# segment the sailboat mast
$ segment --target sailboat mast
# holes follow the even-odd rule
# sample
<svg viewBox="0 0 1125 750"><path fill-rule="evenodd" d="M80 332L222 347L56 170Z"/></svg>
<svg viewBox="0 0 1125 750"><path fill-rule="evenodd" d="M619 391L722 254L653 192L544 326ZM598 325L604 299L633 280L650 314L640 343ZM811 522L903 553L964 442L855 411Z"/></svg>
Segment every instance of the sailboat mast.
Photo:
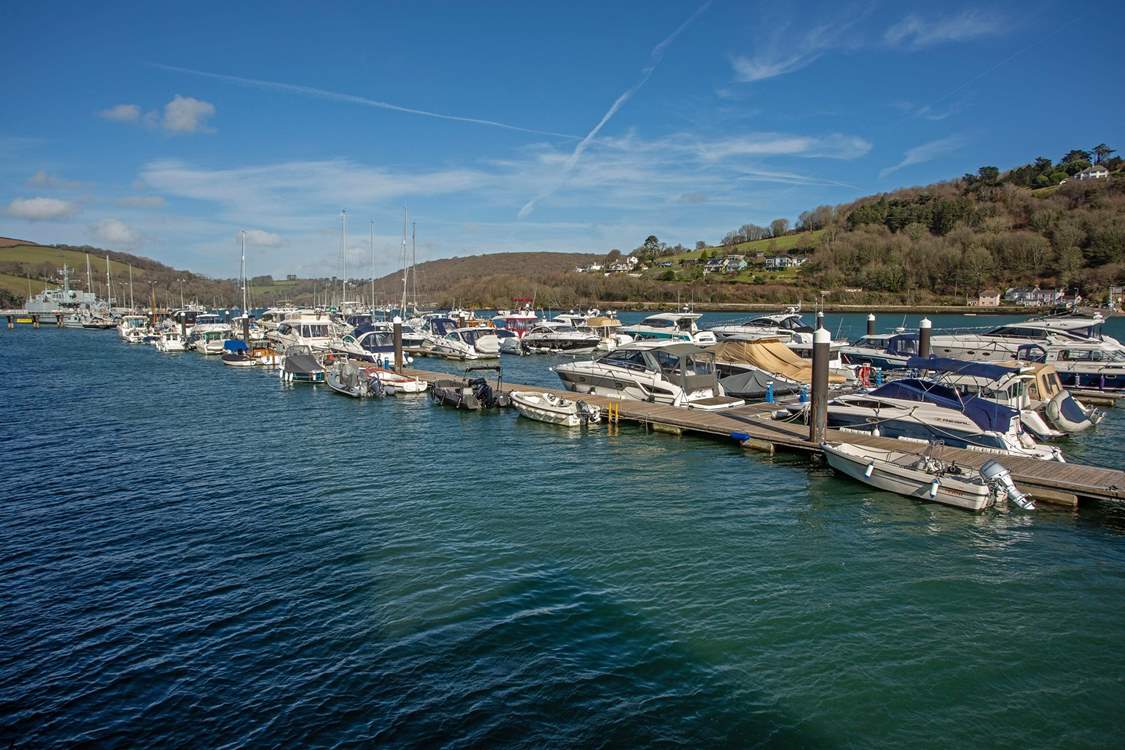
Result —
<svg viewBox="0 0 1125 750"><path fill-rule="evenodd" d="M346 209L341 210L342 224L342 254L343 274L342 289L341 310L343 310L347 295L347 280L348 276L347 259L348 252L347 243L347 218Z"/></svg>
<svg viewBox="0 0 1125 750"><path fill-rule="evenodd" d="M247 308L247 299L246 266L246 234L245 230L241 230L241 259L240 272L242 299L242 316L248 315Z"/></svg>
<svg viewBox="0 0 1125 750"><path fill-rule="evenodd" d="M411 271L412 287L412 301L413 313L417 315L416 270L416 222L412 222L412 227Z"/></svg>
<svg viewBox="0 0 1125 750"><path fill-rule="evenodd" d="M107 303L112 314L113 301L110 270L110 260L108 254L106 256L106 274L107 296Z"/></svg>
<svg viewBox="0 0 1125 750"><path fill-rule="evenodd" d="M135 308L134 307L133 280L132 269L131 264L128 265L129 273L129 289L130 309L131 313Z"/></svg>
<svg viewBox="0 0 1125 750"><path fill-rule="evenodd" d="M370 220L370 237L369 242L371 254L371 309L373 315L376 307L375 282L375 257L374 234L374 219Z"/></svg>
<svg viewBox="0 0 1125 750"><path fill-rule="evenodd" d="M405 315L409 272L408 259L406 249L406 244L408 217L408 210L404 208L403 232L401 250L403 266L403 289L400 310L401 315Z"/></svg>
<svg viewBox="0 0 1125 750"><path fill-rule="evenodd" d="M85 255L86 262L87 280L87 292L93 293L92 278L89 255L87 252Z"/></svg>

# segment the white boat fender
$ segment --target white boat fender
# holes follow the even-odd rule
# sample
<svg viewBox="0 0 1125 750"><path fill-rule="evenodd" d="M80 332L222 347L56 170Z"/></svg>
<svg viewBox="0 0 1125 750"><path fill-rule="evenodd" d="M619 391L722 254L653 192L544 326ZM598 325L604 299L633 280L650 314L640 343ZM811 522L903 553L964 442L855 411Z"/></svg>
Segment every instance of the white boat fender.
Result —
<svg viewBox="0 0 1125 750"><path fill-rule="evenodd" d="M1076 433L1084 431L1094 426L1094 422L1073 399L1068 391L1061 391L1052 398L1046 405L1045 410L1048 418L1053 425L1059 429L1069 433Z"/></svg>
<svg viewBox="0 0 1125 750"><path fill-rule="evenodd" d="M875 467L874 462L869 462L866 466L864 472L864 476L868 478L872 476Z"/></svg>
<svg viewBox="0 0 1125 750"><path fill-rule="evenodd" d="M940 484L939 480L936 478L931 481L930 487L929 494L931 498L936 498L939 490Z"/></svg>

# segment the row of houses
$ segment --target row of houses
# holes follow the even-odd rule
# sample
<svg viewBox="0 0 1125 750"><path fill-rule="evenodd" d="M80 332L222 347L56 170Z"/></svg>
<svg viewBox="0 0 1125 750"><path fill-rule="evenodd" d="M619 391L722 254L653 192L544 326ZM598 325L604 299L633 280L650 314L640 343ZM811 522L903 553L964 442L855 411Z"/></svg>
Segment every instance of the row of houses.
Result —
<svg viewBox="0 0 1125 750"><path fill-rule="evenodd" d="M1015 287L1009 288L1002 292L996 289L987 289L980 291L975 299L970 298L967 303L971 306L988 307L996 307L1005 304L1032 307L1051 307L1071 301L1063 289L1044 289L1036 287Z"/></svg>
<svg viewBox="0 0 1125 750"><path fill-rule="evenodd" d="M640 264L639 258L632 256L626 256L618 260L608 263L598 263L596 262L574 268L576 273L602 273L606 274L617 273L631 273L635 271L642 270Z"/></svg>
<svg viewBox="0 0 1125 750"><path fill-rule="evenodd" d="M759 254L750 262L744 255L730 255L712 258L704 262L703 273L717 273L732 274L741 272L754 265L763 267L767 270L778 271L801 266L806 262L808 258L786 255L779 255L767 257L763 254Z"/></svg>

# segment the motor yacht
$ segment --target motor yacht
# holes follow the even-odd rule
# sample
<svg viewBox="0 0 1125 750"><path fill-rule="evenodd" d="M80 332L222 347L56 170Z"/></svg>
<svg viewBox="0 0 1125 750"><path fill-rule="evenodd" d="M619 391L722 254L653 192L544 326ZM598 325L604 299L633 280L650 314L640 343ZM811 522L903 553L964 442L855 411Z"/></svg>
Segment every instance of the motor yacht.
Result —
<svg viewBox="0 0 1125 750"><path fill-rule="evenodd" d="M1102 334L1103 320L1098 316L1067 316L1006 323L984 331L955 331L948 333L934 333L931 338L931 353L937 356L981 361L1010 359L1016 356L1021 347L1036 344L1046 349L1083 346L1102 352L1124 352L1125 348L1115 338Z"/></svg>
<svg viewBox="0 0 1125 750"><path fill-rule="evenodd" d="M183 352L186 350L185 341L178 330L165 330L160 333L156 345L157 350L164 353Z"/></svg>
<svg viewBox="0 0 1125 750"><path fill-rule="evenodd" d="M293 346L304 346L314 350L326 350L331 346L332 338L330 320L327 314L315 312L301 312L290 316L281 321L276 329L267 332L267 339L274 347L284 351Z"/></svg>
<svg viewBox="0 0 1125 750"><path fill-rule="evenodd" d="M232 337L232 331L229 325L224 323L212 323L202 324L197 322L189 339L192 343L193 348L199 353L206 355L221 355L224 351L224 342Z"/></svg>
<svg viewBox="0 0 1125 750"><path fill-rule="evenodd" d="M867 335L850 344L843 345L839 350L844 363L857 366L866 365L886 371L905 369L907 360L918 354L918 333L900 331L892 333Z"/></svg>
<svg viewBox="0 0 1125 750"><path fill-rule="evenodd" d="M718 342L715 332L700 330L696 322L703 316L698 313L659 313L645 318L638 324L622 327L621 332L631 337L633 341L667 340L699 344L712 344Z"/></svg>
<svg viewBox="0 0 1125 750"><path fill-rule="evenodd" d="M601 340L600 336L592 332L581 331L569 324L553 321L549 321L532 328L522 337L523 344L528 351L535 352L541 351L552 352L592 351Z"/></svg>
<svg viewBox="0 0 1125 750"><path fill-rule="evenodd" d="M720 340L729 339L741 339L748 340L777 337L784 341L790 340L794 332L812 333L813 329L805 323L797 307L790 307L783 313L755 316L743 320L726 322L711 326L709 330Z"/></svg>
<svg viewBox="0 0 1125 750"><path fill-rule="evenodd" d="M500 341L490 328L481 327L456 328L433 343L430 349L430 353L452 359L467 360L498 357L500 350Z"/></svg>
<svg viewBox="0 0 1125 750"><path fill-rule="evenodd" d="M117 327L119 335L122 339L129 343L139 343L143 341L148 332L148 318L143 315L123 315Z"/></svg>
<svg viewBox="0 0 1125 750"><path fill-rule="evenodd" d="M332 341L330 348L334 354L341 355L346 358L376 363L380 363L393 358L394 354L394 337L392 324L369 324L354 329L351 333Z"/></svg>
<svg viewBox="0 0 1125 750"><path fill-rule="evenodd" d="M1125 350L1105 348L1101 343L1080 343L1076 342L1062 345L1046 346L1039 344L1025 344L1019 347L1014 357L1021 362L1053 365L1061 382L1066 387L1120 392L1125 390Z"/></svg>
<svg viewBox="0 0 1125 750"><path fill-rule="evenodd" d="M718 381L713 353L697 345L686 343L676 343L657 346L633 343L624 345L593 360L561 364L552 368L567 389L574 392L704 409L717 409L744 404L742 400L727 397Z"/></svg>

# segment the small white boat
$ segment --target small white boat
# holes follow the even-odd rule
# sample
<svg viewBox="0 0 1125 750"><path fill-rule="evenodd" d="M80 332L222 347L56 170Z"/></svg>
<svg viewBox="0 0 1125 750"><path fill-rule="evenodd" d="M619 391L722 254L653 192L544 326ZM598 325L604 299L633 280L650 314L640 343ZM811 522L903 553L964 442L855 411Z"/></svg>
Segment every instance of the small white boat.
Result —
<svg viewBox="0 0 1125 750"><path fill-rule="evenodd" d="M521 415L537 421L574 427L586 424L599 422L601 416L599 408L586 402L569 400L550 393L527 391L514 391L509 394L513 406L517 408Z"/></svg>
<svg viewBox="0 0 1125 750"><path fill-rule="evenodd" d="M995 460L989 460L978 470L934 457L931 450L922 455L912 453L840 443L825 443L821 445L830 466L837 471L865 484L909 497L937 502L974 511L983 511L1005 497L1023 509L1034 510L1034 503L1015 487L1007 470Z"/></svg>
<svg viewBox="0 0 1125 750"><path fill-rule="evenodd" d="M366 372L380 381L388 393L419 394L425 392L428 386L427 382L418 378L412 377L381 368L367 367Z"/></svg>
<svg viewBox="0 0 1125 750"><path fill-rule="evenodd" d="M183 338L178 331L163 331L160 335L156 343L156 347L158 351L166 353L177 352L184 352L186 349Z"/></svg>

